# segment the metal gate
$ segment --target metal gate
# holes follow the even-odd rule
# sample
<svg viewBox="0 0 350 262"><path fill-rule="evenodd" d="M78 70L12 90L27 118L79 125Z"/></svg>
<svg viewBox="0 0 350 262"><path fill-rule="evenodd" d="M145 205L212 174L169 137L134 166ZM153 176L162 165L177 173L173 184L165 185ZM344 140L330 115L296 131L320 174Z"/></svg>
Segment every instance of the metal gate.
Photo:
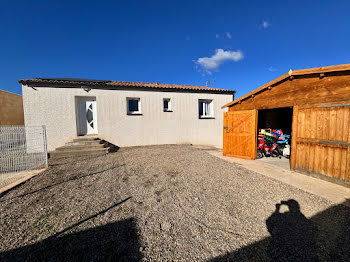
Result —
<svg viewBox="0 0 350 262"><path fill-rule="evenodd" d="M48 166L48 158L46 140L46 131L45 126L0 126L0 174L43 168Z"/></svg>

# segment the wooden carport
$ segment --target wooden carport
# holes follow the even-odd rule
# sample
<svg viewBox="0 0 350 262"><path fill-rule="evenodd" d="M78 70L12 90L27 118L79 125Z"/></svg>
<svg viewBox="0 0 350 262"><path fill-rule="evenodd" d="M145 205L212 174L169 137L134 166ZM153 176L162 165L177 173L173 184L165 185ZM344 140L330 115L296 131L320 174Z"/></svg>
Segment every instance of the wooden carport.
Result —
<svg viewBox="0 0 350 262"><path fill-rule="evenodd" d="M228 107L228 112L224 114L224 128L223 155L250 159L256 159L257 135L257 122L259 110L293 107L291 158L290 165L291 169L343 184L350 185L350 75L350 64L291 71L222 107Z"/></svg>

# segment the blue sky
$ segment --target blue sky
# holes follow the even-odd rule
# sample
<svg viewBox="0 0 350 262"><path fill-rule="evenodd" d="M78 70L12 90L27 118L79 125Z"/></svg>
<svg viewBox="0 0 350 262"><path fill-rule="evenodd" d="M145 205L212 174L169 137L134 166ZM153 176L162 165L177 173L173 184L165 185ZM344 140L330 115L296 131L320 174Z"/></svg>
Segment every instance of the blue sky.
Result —
<svg viewBox="0 0 350 262"><path fill-rule="evenodd" d="M209 86L237 90L237 98L292 69L298 69L348 63L350 59L350 1L281 1L234 1L204 0L170 1L166 0L150 1L64 1L14 1L0 0L0 89L21 94L21 88L17 81L24 78L43 77L70 77L128 81L205 85L206 80L213 81Z"/></svg>

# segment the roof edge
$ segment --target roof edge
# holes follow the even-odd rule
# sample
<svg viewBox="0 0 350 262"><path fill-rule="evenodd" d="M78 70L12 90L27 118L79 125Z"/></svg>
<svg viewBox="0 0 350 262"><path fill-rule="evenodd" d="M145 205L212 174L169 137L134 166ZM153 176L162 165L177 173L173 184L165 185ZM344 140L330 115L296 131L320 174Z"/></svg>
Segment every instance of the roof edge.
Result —
<svg viewBox="0 0 350 262"><path fill-rule="evenodd" d="M154 89L175 90L198 91L202 92L219 93L235 94L237 91L233 90L217 88L203 86L187 85L172 84L154 83L136 82L116 81L88 80L90 81L74 80L51 79L43 78L35 78L31 79L22 79L17 82L21 84L36 87L78 87L103 88L103 87L111 89L126 88L137 88Z"/></svg>
<svg viewBox="0 0 350 262"><path fill-rule="evenodd" d="M292 76L297 76L306 75L317 74L333 72L350 71L350 64L343 64L341 65L337 65L322 67L303 69L301 69L293 71L292 69L287 73L286 73L275 79L263 85L243 96L231 102L226 104L221 107L223 109L227 107L230 107L237 103L250 97L253 95L265 90L266 89L273 85L275 85L288 78Z"/></svg>

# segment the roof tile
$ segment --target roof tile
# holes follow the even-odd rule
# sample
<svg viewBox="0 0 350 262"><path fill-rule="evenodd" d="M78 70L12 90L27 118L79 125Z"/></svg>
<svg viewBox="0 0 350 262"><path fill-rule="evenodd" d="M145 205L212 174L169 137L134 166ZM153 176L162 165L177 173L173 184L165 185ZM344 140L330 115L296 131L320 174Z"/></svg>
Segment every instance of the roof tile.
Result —
<svg viewBox="0 0 350 262"><path fill-rule="evenodd" d="M28 85L33 86L37 85L42 86L46 84L53 86L65 86L69 85L76 86L106 87L112 88L121 87L145 88L164 89L192 90L205 91L217 92L228 93L235 93L235 91L233 90L222 89L203 86L186 85L170 84L152 83L134 82L99 80L84 79L62 78L35 78L31 79L23 79L19 81L19 83Z"/></svg>

